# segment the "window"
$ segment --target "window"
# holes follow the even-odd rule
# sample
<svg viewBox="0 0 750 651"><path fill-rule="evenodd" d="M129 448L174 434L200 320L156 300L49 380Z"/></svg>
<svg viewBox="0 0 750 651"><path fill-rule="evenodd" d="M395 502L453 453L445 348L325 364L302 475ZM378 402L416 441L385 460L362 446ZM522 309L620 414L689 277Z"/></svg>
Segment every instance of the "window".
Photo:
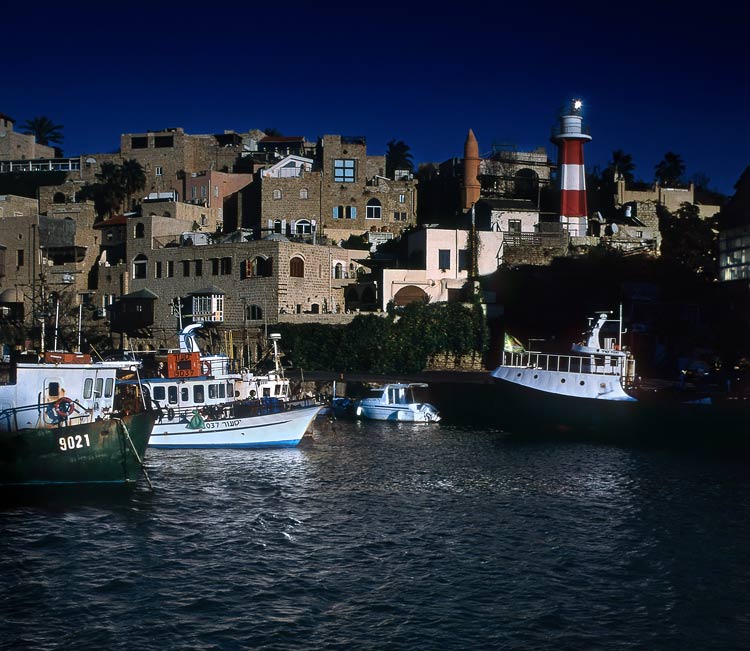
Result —
<svg viewBox="0 0 750 651"><path fill-rule="evenodd" d="M83 395L84 399L90 399L92 395L93 387L93 378L86 378L84 384L84 393Z"/></svg>
<svg viewBox="0 0 750 651"><path fill-rule="evenodd" d="M393 216L393 220L396 221L406 221L407 217L407 213L405 212L394 211Z"/></svg>
<svg viewBox="0 0 750 651"><path fill-rule="evenodd" d="M344 210L343 206L334 206L332 211L332 215L333 219L338 219L343 218L344 214Z"/></svg>
<svg viewBox="0 0 750 651"><path fill-rule="evenodd" d="M299 198L303 200L307 200L308 198L308 189L304 188L302 188L301 190L300 188Z"/></svg>
<svg viewBox="0 0 750 651"><path fill-rule="evenodd" d="M355 161L352 159L334 159L334 182L351 183L355 181Z"/></svg>
<svg viewBox="0 0 750 651"><path fill-rule="evenodd" d="M517 220L511 219L508 223L508 229L509 233L522 233L522 224L521 220Z"/></svg>
<svg viewBox="0 0 750 651"><path fill-rule="evenodd" d="M212 271L212 275L215 276L219 275L220 263L219 259L217 258L211 258L210 260Z"/></svg>
<svg viewBox="0 0 750 651"><path fill-rule="evenodd" d="M469 249L460 249L458 253L458 270L461 271L469 270Z"/></svg>
<svg viewBox="0 0 750 651"><path fill-rule="evenodd" d="M214 186L214 197L218 197L219 195L219 186Z"/></svg>
<svg viewBox="0 0 750 651"><path fill-rule="evenodd" d="M156 400L165 400L166 396L166 387L162 386L154 386L152 392L153 390L153 398Z"/></svg>
<svg viewBox="0 0 750 651"><path fill-rule="evenodd" d="M194 275L198 277L202 276L202 259L198 259L194 261L195 263L195 268Z"/></svg>
<svg viewBox="0 0 750 651"><path fill-rule="evenodd" d="M18 267L22 267L24 266L25 258L25 253L24 249L18 249L17 252L17 259L16 266Z"/></svg>
<svg viewBox="0 0 750 651"><path fill-rule="evenodd" d="M274 190L273 191L273 199L275 200L279 200L282 198L282 194L281 190L277 189L276 189Z"/></svg>
<svg viewBox="0 0 750 651"><path fill-rule="evenodd" d="M182 273L183 277L189 277L190 275L190 261L188 260L183 260L182 262L181 260L182 268Z"/></svg>
<svg viewBox="0 0 750 651"><path fill-rule="evenodd" d="M168 389L168 402L171 404L177 404L178 400L177 395L177 387L175 386L169 386Z"/></svg>
<svg viewBox="0 0 750 651"><path fill-rule="evenodd" d="M273 269L273 259L269 258L267 259L261 256L258 256L251 260L247 260L245 264L246 268L245 273L245 277L271 277Z"/></svg>
<svg viewBox="0 0 750 651"><path fill-rule="evenodd" d="M162 262L160 261L156 261L155 266L155 278L161 278L163 273L162 268Z"/></svg>
<svg viewBox="0 0 750 651"><path fill-rule="evenodd" d="M167 260L167 277L171 277L170 278L174 276L174 262L173 260L169 260L168 262Z"/></svg>
<svg viewBox="0 0 750 651"><path fill-rule="evenodd" d="M438 254L438 267L442 270L446 270L450 269L450 250L439 249Z"/></svg>
<svg viewBox="0 0 750 651"><path fill-rule="evenodd" d="M355 206L347 206L346 209L346 217L350 219L356 219L357 214L357 210Z"/></svg>
<svg viewBox="0 0 750 651"><path fill-rule="evenodd" d="M114 378L107 378L105 384L105 391L104 393L105 397L110 397L113 395L114 383Z"/></svg>
<svg viewBox="0 0 750 651"><path fill-rule="evenodd" d="M147 276L147 268L148 260L146 256L142 254L137 255L133 262L133 277L136 279L145 279Z"/></svg>
<svg viewBox="0 0 750 651"><path fill-rule="evenodd" d="M140 239L145 237L145 225L142 223L137 223L135 226L134 236L136 239Z"/></svg>
<svg viewBox="0 0 750 651"><path fill-rule="evenodd" d="M310 234L311 232L311 221L304 219L302 220L298 220L295 224L295 232L297 235Z"/></svg>
<svg viewBox="0 0 750 651"><path fill-rule="evenodd" d="M191 198L194 199L197 197L197 190L196 186L192 186L191 189Z"/></svg>
<svg viewBox="0 0 750 651"><path fill-rule="evenodd" d="M381 219L382 215L382 209L380 201L374 198L368 201L366 208L366 219Z"/></svg>
<svg viewBox="0 0 750 651"><path fill-rule="evenodd" d="M274 232L282 235L282 231L283 225L281 220L275 220L274 223Z"/></svg>
<svg viewBox="0 0 750 651"><path fill-rule="evenodd" d="M232 271L232 257L225 257L221 259L221 275L231 275Z"/></svg>
<svg viewBox="0 0 750 651"><path fill-rule="evenodd" d="M257 305L249 305L246 310L246 318L249 320L263 320L263 311L261 307Z"/></svg>
<svg viewBox="0 0 750 651"><path fill-rule="evenodd" d="M203 403L205 400L205 392L203 384L198 384L193 387L193 398L195 403Z"/></svg>
<svg viewBox="0 0 750 651"><path fill-rule="evenodd" d="M404 194L399 194L399 203L405 203L406 199L406 195Z"/></svg>
<svg viewBox="0 0 750 651"><path fill-rule="evenodd" d="M201 196L202 198L206 198L207 196L207 189L208 189L206 185L201 185Z"/></svg>
<svg viewBox="0 0 750 651"><path fill-rule="evenodd" d="M290 276L293 277L304 278L304 260L299 257L295 257L290 260Z"/></svg>
<svg viewBox="0 0 750 651"><path fill-rule="evenodd" d="M174 137L171 135L167 136L155 136L154 140L154 144L155 148L169 148L173 147Z"/></svg>
<svg viewBox="0 0 750 651"><path fill-rule="evenodd" d="M144 136L138 137L131 137L131 149L143 149L148 148L148 138Z"/></svg>
<svg viewBox="0 0 750 651"><path fill-rule="evenodd" d="M158 176L162 176L163 174L163 168L160 166L156 166L155 169L155 175Z"/></svg>

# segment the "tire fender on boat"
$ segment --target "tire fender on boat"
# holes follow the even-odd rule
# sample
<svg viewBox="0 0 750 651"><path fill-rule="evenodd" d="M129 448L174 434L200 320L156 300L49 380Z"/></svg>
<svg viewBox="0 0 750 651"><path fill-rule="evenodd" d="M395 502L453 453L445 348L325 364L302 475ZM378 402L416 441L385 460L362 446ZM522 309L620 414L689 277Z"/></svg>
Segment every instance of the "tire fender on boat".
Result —
<svg viewBox="0 0 750 651"><path fill-rule="evenodd" d="M171 407L170 406L167 410L167 416L170 421L174 419L175 413L173 408Z"/></svg>

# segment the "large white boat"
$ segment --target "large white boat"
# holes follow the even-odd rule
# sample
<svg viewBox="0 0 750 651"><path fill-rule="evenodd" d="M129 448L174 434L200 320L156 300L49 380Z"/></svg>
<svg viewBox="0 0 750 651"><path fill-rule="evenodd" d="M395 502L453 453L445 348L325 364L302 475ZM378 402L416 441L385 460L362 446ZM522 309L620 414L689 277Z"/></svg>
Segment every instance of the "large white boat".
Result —
<svg viewBox="0 0 750 651"><path fill-rule="evenodd" d="M520 349L511 345L504 349L502 363L491 372L492 376L501 383L506 383L516 387L565 397L613 401L633 401L637 399L627 392L635 383L635 361L631 353L623 349L621 344L622 320L617 320L620 325L617 337L601 338L601 330L609 320L607 313L600 313L596 321L587 331L582 342L574 344L569 355L553 354Z"/></svg>
<svg viewBox="0 0 750 651"><path fill-rule="evenodd" d="M272 336L276 369L264 375L255 375L247 371L232 371L230 358L225 355L206 355L201 353L195 339L196 331L204 324L196 323L183 328L179 336L180 350L157 356L160 376L143 378L142 383L148 389L159 414L149 445L158 448L248 448L297 446L323 405L311 401L290 401L289 379L284 377L278 359L277 336Z"/></svg>
<svg viewBox="0 0 750 651"><path fill-rule="evenodd" d="M386 421L419 422L440 422L440 416L436 408L427 402L419 401L415 393L415 389L424 389L429 385L422 383L391 383L370 390L368 394L354 404L355 415L366 419Z"/></svg>

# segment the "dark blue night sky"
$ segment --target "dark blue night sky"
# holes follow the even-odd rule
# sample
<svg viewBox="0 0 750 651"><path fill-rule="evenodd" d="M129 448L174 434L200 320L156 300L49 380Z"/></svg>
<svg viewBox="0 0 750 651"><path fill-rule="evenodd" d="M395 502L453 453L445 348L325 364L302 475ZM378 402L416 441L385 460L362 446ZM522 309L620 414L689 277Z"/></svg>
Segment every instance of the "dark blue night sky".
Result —
<svg viewBox="0 0 750 651"><path fill-rule="evenodd" d="M445 10L427 3L368 3L357 6L287 2L249 3L133 3L78 3L15 5L2 16L4 62L0 111L21 122L42 114L63 125L65 155L116 151L120 134L178 126L194 134L275 127L285 134L313 139L324 134L366 135L370 154L383 154L389 139L402 139L410 146L416 163L461 157L467 130L473 128L483 154L496 143L529 150L543 145L554 160L557 154L548 137L559 108L573 97L582 97L593 141L586 146L586 165L605 166L616 148L634 156L636 178L652 181L654 167L668 150L682 155L688 175L707 174L714 189L730 194L737 179L750 161L749 92L744 10L723 10L716 2L698 13L685 3L600 3L455 3Z"/></svg>

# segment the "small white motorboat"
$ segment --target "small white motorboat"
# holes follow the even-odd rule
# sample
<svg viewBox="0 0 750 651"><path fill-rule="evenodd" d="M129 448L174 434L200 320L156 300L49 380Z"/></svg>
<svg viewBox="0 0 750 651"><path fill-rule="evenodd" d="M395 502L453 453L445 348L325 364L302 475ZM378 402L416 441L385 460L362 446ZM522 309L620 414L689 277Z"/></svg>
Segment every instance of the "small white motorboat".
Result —
<svg viewBox="0 0 750 651"><path fill-rule="evenodd" d="M357 416L368 419L386 421L419 422L440 422L440 416L436 408L429 403L417 401L414 389L425 388L429 385L422 383L394 383L384 385L378 388L371 389L368 394L356 403L355 412Z"/></svg>

